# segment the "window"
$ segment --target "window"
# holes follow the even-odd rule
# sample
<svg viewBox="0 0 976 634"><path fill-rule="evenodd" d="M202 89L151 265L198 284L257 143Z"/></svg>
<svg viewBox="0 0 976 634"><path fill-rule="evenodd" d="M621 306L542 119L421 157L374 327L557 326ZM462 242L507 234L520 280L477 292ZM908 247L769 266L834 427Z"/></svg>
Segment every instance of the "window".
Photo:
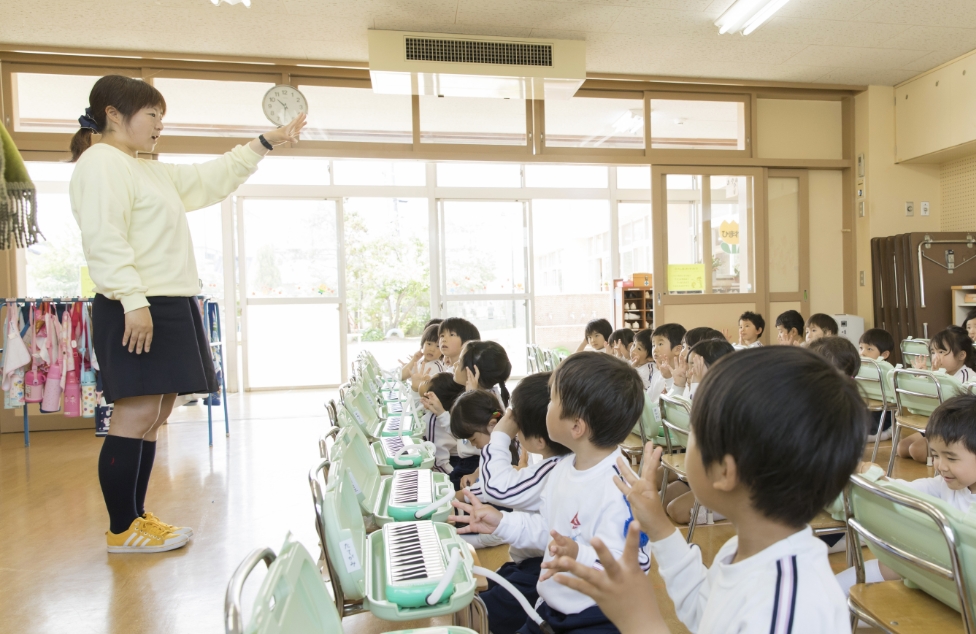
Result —
<svg viewBox="0 0 976 634"><path fill-rule="evenodd" d="M493 187L516 188L521 187L522 166L518 164L492 163L438 163L436 167L437 172L437 185L441 187Z"/></svg>
<svg viewBox="0 0 976 634"><path fill-rule="evenodd" d="M424 186L426 182L426 169L424 163L416 161L381 161L359 160L338 160L333 162L335 185L413 186Z"/></svg>
<svg viewBox="0 0 976 634"><path fill-rule="evenodd" d="M262 100L266 92L273 87L274 83L164 78L155 78L154 85L166 99L167 109L164 119L164 135L251 137L267 131L273 127L262 112Z"/></svg>
<svg viewBox="0 0 976 634"><path fill-rule="evenodd" d="M526 187L592 188L608 188L608 167L598 165L569 165L529 164L525 167Z"/></svg>
<svg viewBox="0 0 976 634"><path fill-rule="evenodd" d="M617 99L576 97L568 100L545 100L545 143L547 147L613 148L644 149L644 103L642 98L632 99Z"/></svg>
<svg viewBox="0 0 976 634"><path fill-rule="evenodd" d="M478 144L500 145L527 145L525 100L519 99L420 96L420 139L422 143Z"/></svg>
<svg viewBox="0 0 976 634"><path fill-rule="evenodd" d="M651 190L651 169L649 165L643 165L641 166L620 166L616 167L617 181L617 189L636 189Z"/></svg>
<svg viewBox="0 0 976 634"><path fill-rule="evenodd" d="M622 279L631 279L634 273L648 273L653 272L652 228L651 207L650 203L642 203L620 202L618 206L620 274Z"/></svg>
<svg viewBox="0 0 976 634"><path fill-rule="evenodd" d="M651 142L654 149L738 150L745 150L745 101L697 101L674 99L651 99Z"/></svg>
<svg viewBox="0 0 976 634"><path fill-rule="evenodd" d="M82 247L80 230L72 214L68 195L39 193L38 198L38 224L43 236L38 244L33 245L26 250L27 278L27 297L75 297L81 293L81 268L87 266Z"/></svg>
<svg viewBox="0 0 976 634"><path fill-rule="evenodd" d="M14 126L14 130L26 132L40 132L75 133L79 128L78 118L82 116L89 103L89 95L94 84L99 76L14 73L12 77L16 97Z"/></svg>
<svg viewBox="0 0 976 634"><path fill-rule="evenodd" d="M248 179L247 184L298 185L330 185L329 160L321 158L293 157L265 157L258 165L258 170Z"/></svg>
<svg viewBox="0 0 976 634"><path fill-rule="evenodd" d="M351 142L412 143L412 104L410 95L379 94L365 88L331 87L304 85L299 87L306 97L309 107L308 124L302 138L313 140Z"/></svg>

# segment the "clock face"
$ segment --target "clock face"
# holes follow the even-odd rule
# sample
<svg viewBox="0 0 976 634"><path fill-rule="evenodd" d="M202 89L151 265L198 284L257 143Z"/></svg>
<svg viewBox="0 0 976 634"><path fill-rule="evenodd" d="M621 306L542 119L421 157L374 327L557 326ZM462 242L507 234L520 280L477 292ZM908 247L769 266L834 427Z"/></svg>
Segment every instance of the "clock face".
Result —
<svg viewBox="0 0 976 634"><path fill-rule="evenodd" d="M262 108L267 118L277 126L282 126L287 124L300 114L309 112L306 98L297 88L287 85L276 85L267 92L263 99Z"/></svg>

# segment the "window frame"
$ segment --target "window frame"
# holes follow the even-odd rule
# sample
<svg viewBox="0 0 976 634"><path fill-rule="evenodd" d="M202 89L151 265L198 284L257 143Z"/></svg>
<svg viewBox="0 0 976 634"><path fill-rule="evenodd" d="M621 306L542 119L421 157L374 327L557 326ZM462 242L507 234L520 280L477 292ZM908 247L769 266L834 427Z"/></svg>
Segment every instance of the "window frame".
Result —
<svg viewBox="0 0 976 634"><path fill-rule="evenodd" d="M646 91L645 96L645 143L648 156L652 158L652 163L659 161L664 163L686 158L701 161L723 158L753 158L753 119L752 96L748 94L697 93L668 91ZM693 101L703 101L737 103L742 103L744 107L743 112L744 150L671 149L652 148L653 130L650 114L652 100Z"/></svg>

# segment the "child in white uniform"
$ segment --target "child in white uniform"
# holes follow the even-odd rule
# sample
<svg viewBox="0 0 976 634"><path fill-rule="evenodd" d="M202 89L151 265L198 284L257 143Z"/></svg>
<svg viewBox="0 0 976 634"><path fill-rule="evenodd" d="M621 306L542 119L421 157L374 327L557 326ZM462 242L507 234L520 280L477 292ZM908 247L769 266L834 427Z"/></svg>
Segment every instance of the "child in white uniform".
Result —
<svg viewBox="0 0 976 634"><path fill-rule="evenodd" d="M682 325L675 323L668 323L658 327L651 333L652 354L655 364L658 370L649 382L646 391L654 403L658 402L660 396L672 388L673 384L672 368L676 365L682 349L681 344L687 332Z"/></svg>
<svg viewBox="0 0 976 634"><path fill-rule="evenodd" d="M686 463L692 491L704 504L725 514L741 532L721 548L709 569L703 565L699 548L686 543L664 512L652 477L662 452L648 444L649 463L638 478L623 461L618 486L626 494L641 528L650 538L652 552L680 620L697 634L738 633L850 633L849 609L830 569L826 546L814 536L807 523L841 492L858 463L866 436L866 411L856 386L818 356L799 348L779 346L745 350L728 356L713 367L703 381L692 416ZM557 575L557 581L592 596L624 634L667 631L651 583L637 562L637 530L631 527L624 556L616 561L602 543L594 545L606 570L587 570L567 556L544 566L586 577Z"/></svg>
<svg viewBox="0 0 976 634"><path fill-rule="evenodd" d="M409 379L414 392L419 392L419 386L421 381L430 376L445 371L441 352L438 345L439 324L433 324L426 327L421 337L421 347L408 362L404 364L401 370L401 380L405 381ZM416 387L412 384L416 382Z"/></svg>
<svg viewBox="0 0 976 634"><path fill-rule="evenodd" d="M759 338L764 334L765 328L765 321L761 314L750 311L747 311L740 315L738 326L739 335L737 348L747 348L760 347L763 345Z"/></svg>
<svg viewBox="0 0 976 634"><path fill-rule="evenodd" d="M976 349L966 330L957 326L951 326L931 337L929 344L933 371L942 369L962 383L976 381ZM915 433L899 441L897 452L900 457L910 457L919 462L926 463L928 458L928 447L925 439L921 434ZM924 358L917 357L915 361L916 369L924 369Z"/></svg>
<svg viewBox="0 0 976 634"><path fill-rule="evenodd" d="M632 365L637 371L640 377L645 390L649 389L652 381L657 373L652 356L653 347L651 330L645 329L636 333L633 346L631 347L630 360Z"/></svg>
<svg viewBox="0 0 976 634"><path fill-rule="evenodd" d="M435 445L435 464L433 469L450 475L458 461L458 441L450 432L450 411L457 397L465 390L455 382L452 374L440 373L426 379L421 385L422 395L421 401L425 409L425 428L424 439Z"/></svg>
<svg viewBox="0 0 976 634"><path fill-rule="evenodd" d="M618 472L616 462L621 456L618 444L628 436L644 408L644 395L640 378L632 367L610 355L590 352L572 354L554 372L551 383L551 402L548 409L546 426L551 439L568 447L575 455L561 460L549 475L542 492L540 513L502 512L481 502L468 492L468 505L455 500L454 505L469 514L448 518L455 523L468 525L458 529L460 533L493 533L518 548L532 547L545 550L544 563L560 556L572 558L590 571L600 565L589 539L600 537L616 555L622 552L627 525L633 520L629 505L612 484L612 477ZM592 599L558 583L544 571L537 586L541 601L536 609L554 632L611 632L615 629ZM528 620L518 632L525 634L537 634L541 631L534 621ZM647 553L642 552L642 564L646 571L650 563Z"/></svg>

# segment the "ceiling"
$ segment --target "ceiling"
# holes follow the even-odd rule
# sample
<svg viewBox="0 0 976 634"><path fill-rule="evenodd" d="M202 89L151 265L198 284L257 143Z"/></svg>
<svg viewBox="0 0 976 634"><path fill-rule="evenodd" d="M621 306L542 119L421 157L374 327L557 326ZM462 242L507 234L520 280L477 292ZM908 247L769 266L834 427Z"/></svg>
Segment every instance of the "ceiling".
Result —
<svg viewBox="0 0 976 634"><path fill-rule="evenodd" d="M0 43L50 46L273 57L366 62L368 29L410 30L483 35L580 39L587 41L587 71L592 72L824 83L894 85L976 48L976 0L791 0L776 16L750 36L718 35L713 22L733 0L252 0L252 7L223 5L216 7L206 0L4 0L0 15Z"/></svg>

